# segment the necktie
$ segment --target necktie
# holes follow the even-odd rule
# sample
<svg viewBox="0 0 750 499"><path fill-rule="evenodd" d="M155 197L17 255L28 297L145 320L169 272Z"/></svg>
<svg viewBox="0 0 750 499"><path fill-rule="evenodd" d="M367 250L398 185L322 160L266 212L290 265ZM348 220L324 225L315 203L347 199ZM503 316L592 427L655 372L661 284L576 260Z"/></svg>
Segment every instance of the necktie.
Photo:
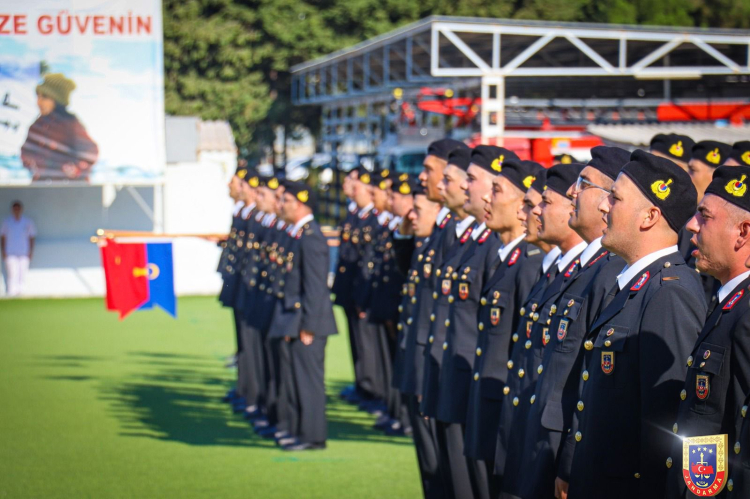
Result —
<svg viewBox="0 0 750 499"><path fill-rule="evenodd" d="M710 303L708 309L706 317L709 318L716 308L716 307L719 303L718 295L714 295L712 298Z"/></svg>

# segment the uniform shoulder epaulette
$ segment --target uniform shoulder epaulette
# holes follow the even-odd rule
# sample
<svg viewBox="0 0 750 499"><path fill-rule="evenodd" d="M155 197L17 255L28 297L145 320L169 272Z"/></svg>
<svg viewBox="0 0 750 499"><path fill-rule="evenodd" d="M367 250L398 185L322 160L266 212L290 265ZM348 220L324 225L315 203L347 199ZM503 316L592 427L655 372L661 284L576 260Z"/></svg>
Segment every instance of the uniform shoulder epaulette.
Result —
<svg viewBox="0 0 750 499"><path fill-rule="evenodd" d="M680 266L670 263L672 262L665 262L662 269L659 271L660 277L660 282L680 281L680 277L677 270Z"/></svg>
<svg viewBox="0 0 750 499"><path fill-rule="evenodd" d="M527 249L526 255L529 256L533 256L537 255L541 253L541 250L538 248L529 247L529 249Z"/></svg>

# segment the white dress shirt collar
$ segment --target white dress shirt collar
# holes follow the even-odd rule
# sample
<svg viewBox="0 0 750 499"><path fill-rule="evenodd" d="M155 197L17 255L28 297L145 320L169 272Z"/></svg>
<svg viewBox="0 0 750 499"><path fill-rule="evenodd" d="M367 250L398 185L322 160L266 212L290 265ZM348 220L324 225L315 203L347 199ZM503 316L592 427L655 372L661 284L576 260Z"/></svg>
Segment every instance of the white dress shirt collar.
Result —
<svg viewBox="0 0 750 499"><path fill-rule="evenodd" d="M498 250L498 254L501 261L504 262L513 249L525 238L525 234L521 235L512 241L508 244L503 246Z"/></svg>
<svg viewBox="0 0 750 499"><path fill-rule="evenodd" d="M245 203L242 201L237 201L234 206L233 209L233 216L237 216L239 214Z"/></svg>
<svg viewBox="0 0 750 499"><path fill-rule="evenodd" d="M295 235L300 229L305 224L313 220L314 216L311 214L305 216L301 219L294 225L290 231L290 235Z"/></svg>
<svg viewBox="0 0 750 499"><path fill-rule="evenodd" d="M678 246L674 245L651 253L641 258L631 266L626 265L622 272L617 277L618 288L621 290L637 275L652 263L665 256L678 252Z"/></svg>
<svg viewBox="0 0 750 499"><path fill-rule="evenodd" d="M356 202L352 201L350 201L347 207L349 212L355 213L353 212L357 211L357 206Z"/></svg>
<svg viewBox="0 0 750 499"><path fill-rule="evenodd" d="M457 237L461 237L461 236L465 231L476 219L472 216L468 215L467 217L457 223L455 228Z"/></svg>
<svg viewBox="0 0 750 499"><path fill-rule="evenodd" d="M436 225L439 226L450 212L450 210L446 207L442 207L438 213L436 221Z"/></svg>
<svg viewBox="0 0 750 499"><path fill-rule="evenodd" d="M542 269L543 273L546 273L554 262L558 259L561 254L561 251L559 247L556 246L547 253L543 259L542 264Z"/></svg>
<svg viewBox="0 0 750 499"><path fill-rule="evenodd" d="M388 212L386 211L382 211L384 212L379 213L377 219L379 224L382 225L386 224L390 219L392 215Z"/></svg>
<svg viewBox="0 0 750 499"><path fill-rule="evenodd" d="M738 285L750 275L750 270L749 270L735 277L725 284L721 286L718 292L718 303L722 302L728 297L729 293L735 289Z"/></svg>
<svg viewBox="0 0 750 499"><path fill-rule="evenodd" d="M361 216L362 216L368 213L374 208L374 205L375 204L371 203L359 210L358 215Z"/></svg>
<svg viewBox="0 0 750 499"><path fill-rule="evenodd" d="M558 271L561 272L567 269L567 268L574 259L576 257L581 254L588 244L584 241L582 241L566 252L565 255L561 256L557 263Z"/></svg>
<svg viewBox="0 0 750 499"><path fill-rule="evenodd" d="M581 267L584 267L591 259L602 247L601 242L602 237L598 237L600 238L595 239L588 244L581 254L580 263L581 261Z"/></svg>
<svg viewBox="0 0 750 499"><path fill-rule="evenodd" d="M241 213L242 218L247 218L247 217L251 211L255 208L256 204L257 203L253 203L249 205L242 208Z"/></svg>
<svg viewBox="0 0 750 499"><path fill-rule="evenodd" d="M486 224L484 221L482 224L475 228L471 235L472 238L475 242L479 236L486 228Z"/></svg>
<svg viewBox="0 0 750 499"><path fill-rule="evenodd" d="M402 217L396 216L389 223L388 229L392 231L399 227L402 221Z"/></svg>

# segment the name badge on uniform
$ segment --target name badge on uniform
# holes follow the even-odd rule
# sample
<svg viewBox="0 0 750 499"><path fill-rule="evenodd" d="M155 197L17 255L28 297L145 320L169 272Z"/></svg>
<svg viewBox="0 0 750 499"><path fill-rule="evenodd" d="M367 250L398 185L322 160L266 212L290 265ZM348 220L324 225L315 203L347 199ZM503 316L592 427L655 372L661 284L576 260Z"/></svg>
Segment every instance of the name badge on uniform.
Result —
<svg viewBox="0 0 750 499"><path fill-rule="evenodd" d="M490 313L490 321L493 326L495 326L499 323L501 315L500 308L491 308Z"/></svg>
<svg viewBox="0 0 750 499"><path fill-rule="evenodd" d="M416 287L415 283L408 283L408 293L409 297L414 297L415 295L415 287Z"/></svg>
<svg viewBox="0 0 750 499"><path fill-rule="evenodd" d="M443 279L441 283L441 291L443 295L447 295L450 293L451 287L451 280L449 279Z"/></svg>
<svg viewBox="0 0 750 499"><path fill-rule="evenodd" d="M466 300L468 298L469 294L469 284L467 283L459 283L459 296L462 300Z"/></svg>
<svg viewBox="0 0 750 499"><path fill-rule="evenodd" d="M533 321L527 321L526 324L526 334L527 338L530 338L533 326Z"/></svg>
<svg viewBox="0 0 750 499"><path fill-rule="evenodd" d="M562 319L559 324L557 332L557 338L559 341L563 341L566 336L568 331L568 327L570 320L568 319Z"/></svg>
<svg viewBox="0 0 750 499"><path fill-rule="evenodd" d="M610 351L603 351L601 359L601 366L603 373L609 375L613 372L615 364L615 359L614 352Z"/></svg>
<svg viewBox="0 0 750 499"><path fill-rule="evenodd" d="M726 479L728 455L728 435L714 435L683 438L683 479L689 491L696 496L716 496L723 490L726 483Z"/></svg>
<svg viewBox="0 0 750 499"><path fill-rule="evenodd" d="M709 375L696 375L696 395L700 400L704 400L708 397L710 390Z"/></svg>
<svg viewBox="0 0 750 499"><path fill-rule="evenodd" d="M423 267L423 274L425 278L429 278L431 276L432 270L432 264L430 263L426 263Z"/></svg>

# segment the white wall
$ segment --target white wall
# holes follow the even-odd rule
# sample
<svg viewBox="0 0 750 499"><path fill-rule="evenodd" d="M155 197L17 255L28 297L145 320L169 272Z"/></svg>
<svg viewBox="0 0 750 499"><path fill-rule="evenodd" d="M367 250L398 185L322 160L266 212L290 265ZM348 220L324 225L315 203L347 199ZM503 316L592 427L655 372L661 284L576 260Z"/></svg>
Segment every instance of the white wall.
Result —
<svg viewBox="0 0 750 499"><path fill-rule="evenodd" d="M24 204L25 214L33 219L38 229L36 249L24 290L24 297L41 297L103 296L105 289L98 248L88 241L98 228L144 231L153 230L153 223L126 189L120 189L109 209L102 207L102 187L55 187L11 188L0 188L0 219L10 215L10 204L17 199ZM230 227L232 203L228 196L226 184L236 168L236 155L229 153L200 153L199 163L168 165L163 197L164 227L166 233L226 233ZM174 241L175 286L177 294L217 294L222 284L216 270L220 251L215 243L198 239L186 238ZM154 187L137 187L136 191L150 208L154 210ZM5 294L3 278L0 296Z"/></svg>

